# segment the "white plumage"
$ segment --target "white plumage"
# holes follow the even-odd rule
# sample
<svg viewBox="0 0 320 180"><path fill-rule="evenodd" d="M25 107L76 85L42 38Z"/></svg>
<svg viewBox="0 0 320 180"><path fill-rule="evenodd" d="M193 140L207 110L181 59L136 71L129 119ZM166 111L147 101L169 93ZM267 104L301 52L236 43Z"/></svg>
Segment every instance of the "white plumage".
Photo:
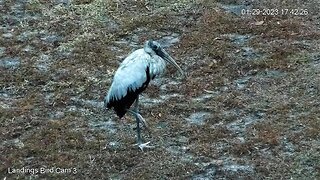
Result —
<svg viewBox="0 0 320 180"><path fill-rule="evenodd" d="M165 71L166 62L168 62L174 66L183 74L183 72L173 59L165 50L161 48L160 44L155 41L147 41L142 49L139 49L130 54L120 65L115 74L110 88L105 98L105 105L108 109L113 108L118 116L122 118L128 111L136 117L137 126L138 144L140 148L147 147L148 143L142 144L142 141L140 133L140 128L139 123L142 122L146 125L146 122L139 113L138 110L139 94L143 92L148 85L151 80L160 75ZM130 108L135 101L134 109L132 111Z"/></svg>
<svg viewBox="0 0 320 180"><path fill-rule="evenodd" d="M121 63L119 68L116 72L114 76L113 82L108 93L106 101L108 102L112 99L118 100L127 95L127 89L134 91L141 87L147 81L147 77L146 70L149 66L149 75L152 79L158 76L164 72L166 65L163 59L156 55L157 54L152 54L146 53L144 49L138 49L132 53Z"/></svg>

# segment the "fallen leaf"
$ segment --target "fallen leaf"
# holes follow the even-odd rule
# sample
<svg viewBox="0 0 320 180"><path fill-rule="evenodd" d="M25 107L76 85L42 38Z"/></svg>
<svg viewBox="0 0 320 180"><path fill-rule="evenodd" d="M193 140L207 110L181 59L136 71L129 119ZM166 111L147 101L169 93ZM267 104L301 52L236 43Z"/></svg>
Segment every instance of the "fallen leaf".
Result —
<svg viewBox="0 0 320 180"><path fill-rule="evenodd" d="M263 21L259 21L254 24L257 26L259 26L263 24L265 22Z"/></svg>

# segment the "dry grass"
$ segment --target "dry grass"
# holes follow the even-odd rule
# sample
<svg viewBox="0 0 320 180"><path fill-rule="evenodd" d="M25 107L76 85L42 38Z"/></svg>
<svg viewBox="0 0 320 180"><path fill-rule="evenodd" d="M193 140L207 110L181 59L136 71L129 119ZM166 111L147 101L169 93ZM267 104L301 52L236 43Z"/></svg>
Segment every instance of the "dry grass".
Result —
<svg viewBox="0 0 320 180"><path fill-rule="evenodd" d="M1 178L17 179L25 177L75 179L83 178L138 179L180 179L201 177L231 179L239 178L248 179L270 178L275 179L315 179L319 178L320 161L319 146L320 131L319 116L319 49L319 15L318 2L310 0L298 5L309 10L309 16L239 16L226 12L221 6L222 1L186 0L171 3L167 1L129 1L77 0L65 5L50 1L34 0L20 6L18 2L6 1L1 4L1 16L0 43L5 50L0 59L18 57L20 61L18 68L7 68L1 65L0 118L0 174ZM151 127L151 133L144 132L146 139L158 146L154 149L143 152L131 145L135 143L134 121L128 116L126 120L118 120L112 113L102 110L100 104L111 82L112 75L123 57L147 39L158 39L178 32L181 41L168 49L188 74L187 78L178 85L167 83L167 93L152 87L145 93L156 99L165 94L180 94L183 98L175 97L150 107L142 107L141 111ZM77 174L48 173L35 175L25 174L8 174L8 168L23 168L53 167L76 168ZM252 8L293 7L290 1L252 1ZM184 119L197 112L211 112L202 125L190 124ZM24 19L18 16L23 11L26 15ZM231 1L227 3L238 3L243 1ZM194 100L203 96L208 98ZM169 67L169 72L175 72Z"/></svg>

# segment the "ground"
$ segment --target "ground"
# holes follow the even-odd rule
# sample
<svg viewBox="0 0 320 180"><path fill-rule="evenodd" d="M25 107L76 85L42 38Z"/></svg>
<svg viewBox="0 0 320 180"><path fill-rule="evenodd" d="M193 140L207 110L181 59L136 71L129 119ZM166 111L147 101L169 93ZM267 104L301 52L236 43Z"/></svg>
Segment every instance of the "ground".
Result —
<svg viewBox="0 0 320 180"><path fill-rule="evenodd" d="M0 69L1 73L0 106L0 160L0 179L56 178L70 179L221 179L320 179L320 30L320 4L318 0L294 1L241 0L211 1L207 0L151 1L144 0L130 1L102 0L25 0L9 1L0 0ZM103 108L103 99L112 81L113 75L119 64L130 52L141 47L146 39L157 39L173 57L188 76L184 79L170 66L165 76L153 82L143 94L141 100L141 114L149 122L150 132L143 129L143 138L157 147L143 151L132 145L136 142L135 120L129 115L119 121L112 111ZM23 169L28 172L14 172Z"/></svg>

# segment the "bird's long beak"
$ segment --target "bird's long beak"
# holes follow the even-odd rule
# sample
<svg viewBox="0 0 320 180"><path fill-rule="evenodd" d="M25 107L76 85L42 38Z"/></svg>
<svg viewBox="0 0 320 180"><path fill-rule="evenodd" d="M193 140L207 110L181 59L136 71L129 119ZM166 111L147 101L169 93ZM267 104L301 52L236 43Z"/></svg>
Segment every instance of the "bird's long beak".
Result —
<svg viewBox="0 0 320 180"><path fill-rule="evenodd" d="M163 59L171 64L180 72L183 77L185 77L185 75L183 71L171 56L163 49L162 48L159 55L163 58Z"/></svg>

